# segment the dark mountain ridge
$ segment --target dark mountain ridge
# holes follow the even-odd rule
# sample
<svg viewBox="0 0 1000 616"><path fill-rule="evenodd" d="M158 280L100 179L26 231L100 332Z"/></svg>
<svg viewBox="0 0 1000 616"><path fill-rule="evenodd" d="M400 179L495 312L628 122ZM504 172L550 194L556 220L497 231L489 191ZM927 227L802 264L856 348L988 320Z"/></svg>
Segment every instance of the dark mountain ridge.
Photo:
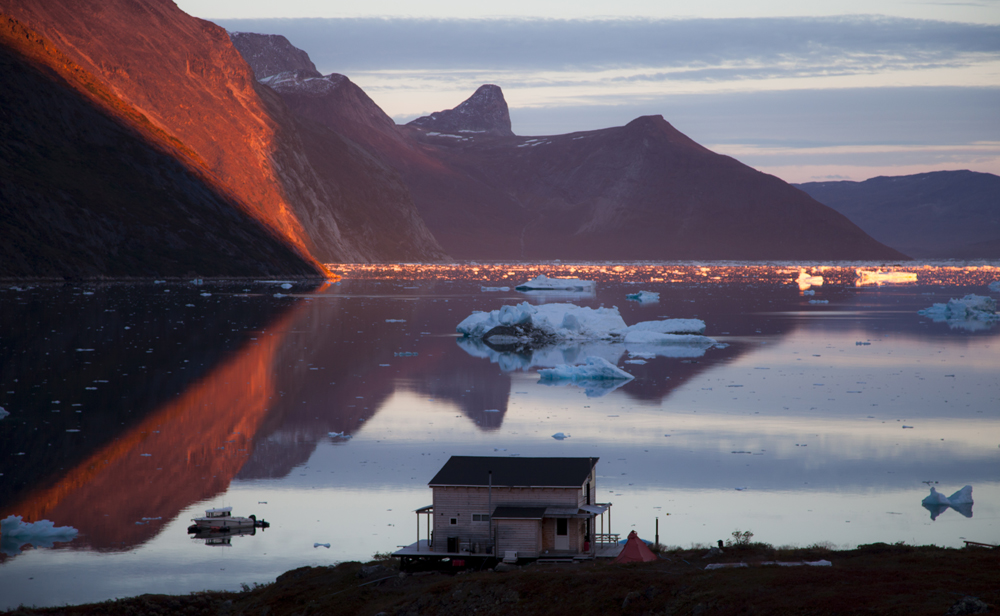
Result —
<svg viewBox="0 0 1000 616"><path fill-rule="evenodd" d="M167 0L52 1L39 4L0 0L3 29L2 45L12 52L9 71L21 71L26 62L46 78L66 86L60 92L81 98L126 131L106 137L94 127L66 132L41 110L18 110L24 119L14 127L30 126L31 142L12 140L38 161L26 167L21 152L6 148L0 174L6 196L4 206L15 215L4 223L21 241L5 247L0 275L24 276L49 275L56 270L72 275L216 275L234 268L252 276L256 270L220 264L215 248L219 236L199 229L233 225L204 201L175 209L174 197L152 198L169 181L157 175L160 163L149 163L145 172L129 174L123 167L87 167L93 161L81 154L103 139L117 142L126 133L174 160L204 187L200 189L171 187L167 192L211 192L222 209L282 245L295 261L263 267L266 271L317 275L324 271L320 261L437 260L446 257L418 215L399 173L353 142L295 115L274 91L257 83L251 70L220 27L188 16ZM73 194L71 214L52 170L74 164L77 178L86 176L102 190L80 190ZM119 203L130 201L142 220L122 221L105 195L117 191ZM162 251L193 252L181 265L157 261ZM89 256L83 255L74 227L95 222L86 231ZM103 153L126 165L133 159L114 144ZM10 100L29 100L34 93L9 91ZM62 145L62 138L77 139L84 132L91 140ZM28 81L4 79L4 85L28 87ZM67 233L52 239L53 220ZM250 255L258 253L256 246L240 248ZM89 264L78 272L72 264Z"/></svg>
<svg viewBox="0 0 1000 616"><path fill-rule="evenodd" d="M906 256L873 240L849 220L786 183L698 145L659 116L641 117L623 127L544 137L515 137L500 87L485 84L459 106L398 126L359 88L341 75L320 76L302 71L264 78L295 111L335 130L371 150L402 174L423 219L449 255L462 259L622 259L633 260L702 259L902 259Z"/></svg>
<svg viewBox="0 0 1000 616"><path fill-rule="evenodd" d="M846 181L806 183L795 185L817 200L845 215L878 240L909 255L920 258L1000 258L1000 176L963 170L959 171L942 171L895 177L882 176L859 182Z"/></svg>

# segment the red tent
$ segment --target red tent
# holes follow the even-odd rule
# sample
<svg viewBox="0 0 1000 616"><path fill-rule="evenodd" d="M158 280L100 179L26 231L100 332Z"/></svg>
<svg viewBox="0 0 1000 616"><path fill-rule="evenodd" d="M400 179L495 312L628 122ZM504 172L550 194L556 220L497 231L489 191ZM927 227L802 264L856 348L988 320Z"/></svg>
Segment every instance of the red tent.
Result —
<svg viewBox="0 0 1000 616"><path fill-rule="evenodd" d="M619 563L648 562L658 560L658 556L652 552L646 544L639 538L634 530L629 533L626 544L614 562Z"/></svg>

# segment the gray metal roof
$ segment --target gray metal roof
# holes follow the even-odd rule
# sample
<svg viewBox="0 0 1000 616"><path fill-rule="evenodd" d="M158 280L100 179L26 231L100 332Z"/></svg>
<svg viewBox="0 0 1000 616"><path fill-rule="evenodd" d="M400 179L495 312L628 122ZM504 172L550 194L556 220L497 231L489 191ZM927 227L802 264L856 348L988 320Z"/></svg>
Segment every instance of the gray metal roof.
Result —
<svg viewBox="0 0 1000 616"><path fill-rule="evenodd" d="M585 482L599 458L532 457L490 457L452 456L428 484L432 487L437 486L478 486L487 487L492 472L492 486L513 487L563 487L578 488Z"/></svg>

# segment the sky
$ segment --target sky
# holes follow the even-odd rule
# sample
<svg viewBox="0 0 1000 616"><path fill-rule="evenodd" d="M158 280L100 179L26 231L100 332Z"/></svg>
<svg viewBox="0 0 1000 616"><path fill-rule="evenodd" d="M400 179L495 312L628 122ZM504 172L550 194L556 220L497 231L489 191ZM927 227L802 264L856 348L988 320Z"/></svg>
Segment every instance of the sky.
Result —
<svg viewBox="0 0 1000 616"><path fill-rule="evenodd" d="M459 104L484 82L500 85L509 104L514 132L520 135L557 134L619 126L641 115L663 115L672 125L705 146L790 182L863 179L962 168L1000 174L1000 0L953 1L845 0L839 2L729 1L685 2L625 0L616 3L542 0L489 3L377 0L360 3L285 1L182 0L177 4L185 11L231 30L281 34L309 54L321 73L345 73L399 123Z"/></svg>

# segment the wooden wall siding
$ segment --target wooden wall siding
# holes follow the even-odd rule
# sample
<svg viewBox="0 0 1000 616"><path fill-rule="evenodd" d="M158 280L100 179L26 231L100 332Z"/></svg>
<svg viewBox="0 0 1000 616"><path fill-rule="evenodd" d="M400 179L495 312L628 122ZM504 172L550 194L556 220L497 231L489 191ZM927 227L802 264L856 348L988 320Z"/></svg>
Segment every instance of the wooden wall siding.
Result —
<svg viewBox="0 0 1000 616"><path fill-rule="evenodd" d="M536 520L497 520L497 553L501 557L508 551L516 551L519 558L536 558L541 555L539 549L541 537L540 523Z"/></svg>

